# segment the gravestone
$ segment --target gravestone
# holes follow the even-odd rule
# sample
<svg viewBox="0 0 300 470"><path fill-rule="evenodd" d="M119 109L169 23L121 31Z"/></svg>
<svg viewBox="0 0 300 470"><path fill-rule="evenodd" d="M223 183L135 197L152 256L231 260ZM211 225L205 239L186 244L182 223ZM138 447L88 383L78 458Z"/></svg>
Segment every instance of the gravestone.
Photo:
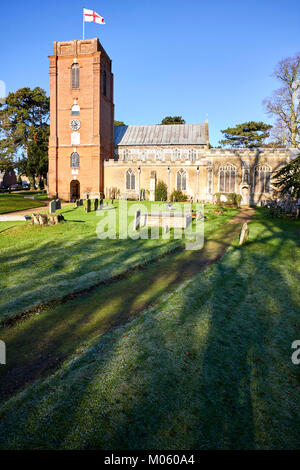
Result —
<svg viewBox="0 0 300 470"><path fill-rule="evenodd" d="M166 223L163 227L163 233L166 234L169 232L169 227Z"/></svg>
<svg viewBox="0 0 300 470"><path fill-rule="evenodd" d="M94 210L97 211L99 206L99 200L97 197L94 201Z"/></svg>
<svg viewBox="0 0 300 470"><path fill-rule="evenodd" d="M85 199L84 202L84 209L86 213L87 211L87 213L91 211L91 200L89 199Z"/></svg>
<svg viewBox="0 0 300 470"><path fill-rule="evenodd" d="M241 245L247 242L249 234L249 231L248 224L245 222L243 225L241 232L239 241L239 245Z"/></svg>
<svg viewBox="0 0 300 470"><path fill-rule="evenodd" d="M50 200L49 209L50 214L54 214L56 211L57 206L56 205L56 200L52 200L51 202Z"/></svg>
<svg viewBox="0 0 300 470"><path fill-rule="evenodd" d="M59 199L54 200L56 201L56 210L61 209L61 200Z"/></svg>
<svg viewBox="0 0 300 470"><path fill-rule="evenodd" d="M52 214L54 215L49 215L48 220L48 225L55 225L65 220L63 215L61 214Z"/></svg>
<svg viewBox="0 0 300 470"><path fill-rule="evenodd" d="M103 200L101 197L100 202L100 209L104 208L103 207Z"/></svg>
<svg viewBox="0 0 300 470"><path fill-rule="evenodd" d="M137 210L135 214L134 225L134 230L138 230L140 227L141 211L139 210Z"/></svg>
<svg viewBox="0 0 300 470"><path fill-rule="evenodd" d="M39 214L38 216L39 224L42 225L48 225L48 215L46 214Z"/></svg>
<svg viewBox="0 0 300 470"><path fill-rule="evenodd" d="M32 213L31 220L32 224L34 225L38 225L39 223L38 214L34 213Z"/></svg>

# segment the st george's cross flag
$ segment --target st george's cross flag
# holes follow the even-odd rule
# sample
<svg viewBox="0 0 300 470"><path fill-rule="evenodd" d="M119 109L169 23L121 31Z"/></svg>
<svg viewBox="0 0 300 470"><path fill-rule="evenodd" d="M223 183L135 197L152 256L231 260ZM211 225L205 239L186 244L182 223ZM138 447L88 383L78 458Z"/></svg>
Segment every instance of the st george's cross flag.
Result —
<svg viewBox="0 0 300 470"><path fill-rule="evenodd" d="M100 24L105 24L105 21L103 17L102 17L94 11L92 10L86 9L84 8L83 10L84 22L94 22Z"/></svg>

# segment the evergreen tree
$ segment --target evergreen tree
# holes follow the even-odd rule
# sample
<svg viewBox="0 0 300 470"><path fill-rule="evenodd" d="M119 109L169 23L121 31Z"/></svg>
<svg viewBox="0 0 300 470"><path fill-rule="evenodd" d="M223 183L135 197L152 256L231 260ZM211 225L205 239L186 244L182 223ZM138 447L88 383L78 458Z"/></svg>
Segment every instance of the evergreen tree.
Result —
<svg viewBox="0 0 300 470"><path fill-rule="evenodd" d="M158 181L155 191L155 200L158 201L166 201L167 199L167 185L162 181Z"/></svg>
<svg viewBox="0 0 300 470"><path fill-rule="evenodd" d="M274 177L273 185L278 188L279 193L283 196L289 196L294 199L300 199L300 156L299 156L280 169L274 173L273 179Z"/></svg>
<svg viewBox="0 0 300 470"><path fill-rule="evenodd" d="M244 123L238 124L233 128L228 128L220 131L225 135L225 139L224 139L219 142L222 146L230 146L236 148L253 148L260 147L264 143L265 139L269 137L269 133L268 131L273 126L260 122L251 121Z"/></svg>
<svg viewBox="0 0 300 470"><path fill-rule="evenodd" d="M181 117L183 116L168 116L161 120L161 125L178 124L185 124L185 120Z"/></svg>

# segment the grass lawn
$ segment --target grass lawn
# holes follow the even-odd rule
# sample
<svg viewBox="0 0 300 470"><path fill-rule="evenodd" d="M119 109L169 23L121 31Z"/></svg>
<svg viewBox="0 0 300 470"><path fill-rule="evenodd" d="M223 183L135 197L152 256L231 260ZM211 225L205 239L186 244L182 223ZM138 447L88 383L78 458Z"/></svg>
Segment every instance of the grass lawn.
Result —
<svg viewBox="0 0 300 470"><path fill-rule="evenodd" d="M238 247L236 241L219 262L184 283L177 291L162 297L158 303L130 322L93 339L78 348L71 361L66 362L49 378L37 381L2 405L0 409L0 449L62 448L91 449L299 449L300 382L299 367L291 363L291 343L299 337L300 223L267 218L261 208L250 225L250 240L245 246ZM103 306L95 300L90 315L96 316ZM84 313L84 298L76 302ZM137 299L143 292L136 291L133 298ZM144 285L145 294L150 286ZM22 325L25 332L27 321ZM27 339L31 338L29 329Z"/></svg>
<svg viewBox="0 0 300 470"><path fill-rule="evenodd" d="M43 206L43 202L47 200L48 196L45 194L40 194L35 192L25 191L16 192L9 194L3 193L5 194L0 194L0 214L4 214L6 213L35 208ZM24 198L24 197L34 196L35 200Z"/></svg>
<svg viewBox="0 0 300 470"><path fill-rule="evenodd" d="M137 240L99 240L96 235L96 227L101 218L97 216L95 212L85 213L83 207L75 208L75 204L61 210L67 221L55 226L33 226L29 223L11 224L15 226L6 231L7 223L0 223L0 287L1 291L0 306L0 321L13 317L28 309L49 301L59 299L70 293L81 291L117 275L124 273L130 268L145 263L154 258L158 258L182 244L181 240L171 239L147 240L143 239ZM206 210L207 219L205 223L205 230L206 236L234 216L238 212L234 209L224 210L224 215L218 216L213 212L217 206L207 205ZM135 203L128 203L129 207ZM132 215L129 220L134 220Z"/></svg>

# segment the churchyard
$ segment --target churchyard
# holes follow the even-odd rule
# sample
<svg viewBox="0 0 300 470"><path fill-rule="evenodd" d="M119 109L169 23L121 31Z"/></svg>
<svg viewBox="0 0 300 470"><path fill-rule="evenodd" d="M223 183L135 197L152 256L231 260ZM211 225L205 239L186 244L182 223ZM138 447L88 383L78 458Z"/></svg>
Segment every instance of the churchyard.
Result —
<svg viewBox="0 0 300 470"><path fill-rule="evenodd" d="M144 264L153 259L159 258L169 251L183 248L183 240L172 239L172 232L169 239L163 239L133 240L129 238L125 240L99 240L96 235L96 227L101 219L95 211L86 213L83 206L78 207L74 204L56 211L64 216L66 222L53 226L47 226L33 225L29 222L0 222L1 276L2 293L0 303L0 321L5 321L49 301L60 299L66 295L89 288L97 284L108 280L125 272L129 269ZM205 232L206 236L234 216L238 211L233 208L224 208L221 214L217 214L216 206L208 204L206 210ZM142 205L150 210L151 203L143 201ZM133 223L134 215L128 215L128 223ZM118 226L118 201L114 205L117 215ZM130 206L134 204L129 202L128 206L130 212Z"/></svg>
<svg viewBox="0 0 300 470"><path fill-rule="evenodd" d="M31 209L43 206L48 198L47 194L38 193L34 191L21 191L10 194L6 193L0 194L0 214L4 214L10 212Z"/></svg>
<svg viewBox="0 0 300 470"><path fill-rule="evenodd" d="M62 209L66 222L52 226L36 226L19 222L0 233L1 255L1 306L1 319L4 323L14 319L10 326L2 329L1 339L6 341L11 370L1 366L0 448L16 449L295 449L299 444L299 365L292 364L292 346L299 333L300 222L270 216L267 209L257 208L250 223L248 241L239 247L239 237L243 220L237 218L237 209L223 209L219 216L214 205L205 206L205 245L202 252L184 251L181 240L99 240L94 236L98 219L94 212L86 213L83 207Z"/></svg>

